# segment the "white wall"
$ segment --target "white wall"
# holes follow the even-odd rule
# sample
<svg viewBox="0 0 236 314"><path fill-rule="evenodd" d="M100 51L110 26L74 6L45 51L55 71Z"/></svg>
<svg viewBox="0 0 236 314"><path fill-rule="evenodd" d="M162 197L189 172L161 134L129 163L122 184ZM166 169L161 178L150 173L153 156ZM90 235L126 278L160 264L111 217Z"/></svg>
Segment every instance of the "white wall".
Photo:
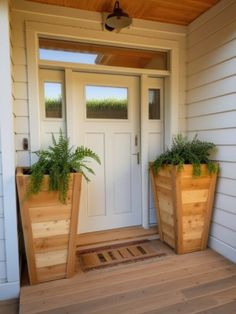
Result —
<svg viewBox="0 0 236 314"><path fill-rule="evenodd" d="M5 248L4 229L4 216L3 201L3 197L2 178L2 163L1 159L2 155L1 150L1 141L0 144L0 284L6 282L6 263Z"/></svg>
<svg viewBox="0 0 236 314"><path fill-rule="evenodd" d="M102 31L101 15L95 12L83 11L68 8L53 6L39 4L21 0L13 0L12 21L12 30L13 56L14 68L13 72L14 82L14 97L15 131L16 153L17 165L29 165L30 161L28 152L22 150L22 140L24 137L29 138L29 114L27 88L27 69L26 54L25 21L37 21L56 25L71 26L78 29L98 30L103 34L104 39L112 34ZM122 34L129 34L141 37L145 39L147 37L157 39L169 39L179 43L179 59L181 70L181 74L179 80L179 109L180 127L184 129L185 115L184 111L185 105L185 42L186 28L181 26L177 26L160 23L146 22L134 19L133 26L129 29L122 30ZM116 42L116 33L111 36Z"/></svg>
<svg viewBox="0 0 236 314"><path fill-rule="evenodd" d="M201 139L211 141L217 144L217 152L215 159L219 161L220 167L220 172L217 187L215 205L209 244L212 248L235 262L236 262L236 0L223 0L195 21L188 27L187 46L187 113L186 120L187 132L190 137L197 132Z"/></svg>
<svg viewBox="0 0 236 314"><path fill-rule="evenodd" d="M0 3L0 64L0 89L1 93L0 106L0 300L19 297L19 269L18 254L17 231L15 187L15 171L14 148L13 117L12 77L11 72L12 67L11 58L10 32L9 9L8 0L1 0Z"/></svg>

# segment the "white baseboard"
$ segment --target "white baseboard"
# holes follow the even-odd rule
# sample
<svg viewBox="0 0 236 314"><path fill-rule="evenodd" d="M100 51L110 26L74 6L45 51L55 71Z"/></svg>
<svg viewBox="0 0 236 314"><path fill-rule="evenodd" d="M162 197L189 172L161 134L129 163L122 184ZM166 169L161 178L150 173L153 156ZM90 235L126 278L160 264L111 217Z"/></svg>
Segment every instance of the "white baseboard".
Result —
<svg viewBox="0 0 236 314"><path fill-rule="evenodd" d="M11 299L15 299L19 297L20 289L20 284L17 280L17 282L5 283L1 283L0 286L0 301L5 300Z"/></svg>
<svg viewBox="0 0 236 314"><path fill-rule="evenodd" d="M214 237L210 236L209 238L209 242L208 244L210 248L222 255L233 262L236 263L236 249L219 240Z"/></svg>

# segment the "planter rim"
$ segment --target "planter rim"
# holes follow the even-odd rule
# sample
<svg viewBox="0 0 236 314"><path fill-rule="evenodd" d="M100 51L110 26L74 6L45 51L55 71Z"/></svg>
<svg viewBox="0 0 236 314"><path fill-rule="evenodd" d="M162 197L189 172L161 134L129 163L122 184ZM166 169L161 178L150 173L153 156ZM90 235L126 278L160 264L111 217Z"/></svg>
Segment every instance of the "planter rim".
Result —
<svg viewBox="0 0 236 314"><path fill-rule="evenodd" d="M19 175L30 176L30 174L24 174L23 171L25 169L30 169L30 167L18 166L20 167L16 167L16 175L19 176ZM80 172L70 172L70 175L82 175L82 173ZM44 177L49 177L49 174L44 174Z"/></svg>

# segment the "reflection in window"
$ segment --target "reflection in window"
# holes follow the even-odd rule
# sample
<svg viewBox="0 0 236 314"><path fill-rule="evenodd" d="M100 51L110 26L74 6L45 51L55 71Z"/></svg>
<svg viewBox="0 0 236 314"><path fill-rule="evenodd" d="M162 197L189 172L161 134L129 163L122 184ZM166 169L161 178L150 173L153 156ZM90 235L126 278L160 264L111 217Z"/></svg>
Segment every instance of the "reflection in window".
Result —
<svg viewBox="0 0 236 314"><path fill-rule="evenodd" d="M49 82L44 82L44 93L45 113L45 117L48 118L62 118L62 85L61 83Z"/></svg>
<svg viewBox="0 0 236 314"><path fill-rule="evenodd" d="M152 120L160 119L160 90L158 89L149 89L149 119Z"/></svg>
<svg viewBox="0 0 236 314"><path fill-rule="evenodd" d="M86 94L86 108L87 118L100 119L128 119L128 92L127 88L114 87L96 86L86 86L85 92Z"/></svg>
<svg viewBox="0 0 236 314"><path fill-rule="evenodd" d="M39 49L39 56L41 60L59 61L62 62L69 62L87 64L95 64L95 61L97 57L97 54L83 53L67 51L56 50L50 49Z"/></svg>

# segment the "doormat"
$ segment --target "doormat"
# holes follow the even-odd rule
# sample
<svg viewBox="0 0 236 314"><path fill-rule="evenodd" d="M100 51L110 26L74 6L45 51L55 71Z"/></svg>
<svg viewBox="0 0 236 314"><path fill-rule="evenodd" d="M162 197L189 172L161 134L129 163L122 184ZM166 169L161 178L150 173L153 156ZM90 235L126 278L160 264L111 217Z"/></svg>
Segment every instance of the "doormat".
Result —
<svg viewBox="0 0 236 314"><path fill-rule="evenodd" d="M121 264L135 262L155 257L162 257L168 255L165 253L160 251L151 241L147 240L138 241L126 243L103 247L95 248L97 249L79 250L78 249L77 254L80 264L82 271L89 271L94 269L98 269Z"/></svg>

